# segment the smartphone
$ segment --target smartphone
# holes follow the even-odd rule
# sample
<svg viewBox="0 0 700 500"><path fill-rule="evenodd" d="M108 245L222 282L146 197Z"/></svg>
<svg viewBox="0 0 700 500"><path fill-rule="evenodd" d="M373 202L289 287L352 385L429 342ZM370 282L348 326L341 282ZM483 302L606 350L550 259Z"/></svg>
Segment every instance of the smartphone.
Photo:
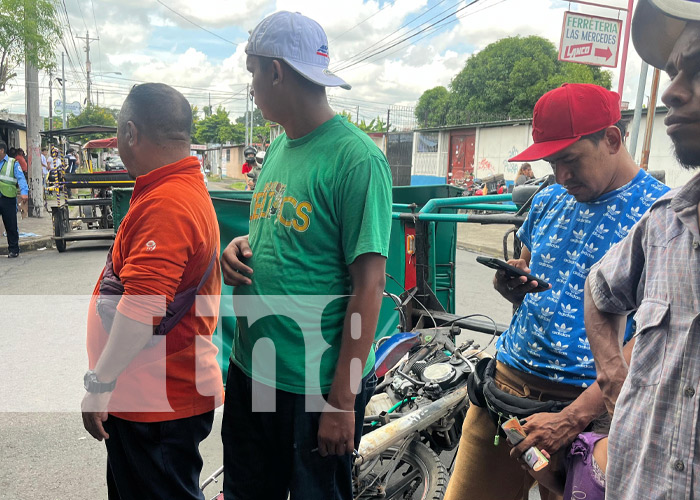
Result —
<svg viewBox="0 0 700 500"><path fill-rule="evenodd" d="M530 281L536 281L538 284L538 289L545 290L550 289L550 284L546 281L522 270L503 261L495 258L477 256L476 259L478 263L497 270L503 270L509 276L515 278L520 276L524 276Z"/></svg>

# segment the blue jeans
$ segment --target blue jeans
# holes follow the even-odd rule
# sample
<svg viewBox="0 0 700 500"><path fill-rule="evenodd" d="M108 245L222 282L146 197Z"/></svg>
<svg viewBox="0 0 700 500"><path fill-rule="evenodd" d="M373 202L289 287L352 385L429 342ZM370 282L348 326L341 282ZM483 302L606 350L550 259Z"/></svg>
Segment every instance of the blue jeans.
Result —
<svg viewBox="0 0 700 500"><path fill-rule="evenodd" d="M106 441L108 456L107 479L109 500L142 500L153 499L204 500L204 496L199 487L199 480L203 461L199 452L199 443L209 435L213 424L214 410L201 415L175 420L151 423L127 421L110 415L103 426L110 436Z"/></svg>
<svg viewBox="0 0 700 500"><path fill-rule="evenodd" d="M229 500L286 500L289 493L292 500L352 500L352 455L321 457L317 451L318 445L317 433L321 412L306 412L306 396L276 390L276 412L252 412L252 391L253 381L232 362L228 371L222 428L222 439L224 447L224 499ZM355 404L355 449L359 446L363 423L365 406L373 394L377 379L373 369L363 380Z"/></svg>

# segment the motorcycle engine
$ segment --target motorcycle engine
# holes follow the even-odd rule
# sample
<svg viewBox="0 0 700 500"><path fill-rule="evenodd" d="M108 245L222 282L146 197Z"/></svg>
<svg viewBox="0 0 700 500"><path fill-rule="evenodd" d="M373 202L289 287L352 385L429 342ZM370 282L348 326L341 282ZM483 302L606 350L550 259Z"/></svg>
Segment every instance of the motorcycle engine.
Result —
<svg viewBox="0 0 700 500"><path fill-rule="evenodd" d="M447 389L451 384L456 375L456 369L448 363L438 363L426 367L423 371L421 378L423 382L437 384L443 389Z"/></svg>
<svg viewBox="0 0 700 500"><path fill-rule="evenodd" d="M419 375L421 381L430 384L439 386L443 391L451 388L459 384L465 379L469 372L468 366L460 359L454 356L450 357L446 356L431 363L417 362L414 367L414 371Z"/></svg>

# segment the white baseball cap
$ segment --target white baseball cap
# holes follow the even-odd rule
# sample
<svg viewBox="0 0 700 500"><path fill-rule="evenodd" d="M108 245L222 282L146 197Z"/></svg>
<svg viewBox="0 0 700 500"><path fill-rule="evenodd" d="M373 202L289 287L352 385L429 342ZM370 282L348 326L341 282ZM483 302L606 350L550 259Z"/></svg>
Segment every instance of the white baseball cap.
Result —
<svg viewBox="0 0 700 500"><path fill-rule="evenodd" d="M246 49L246 53L250 55L280 59L284 61L303 77L316 84L327 87L341 87L348 90L352 87L328 69L330 59L329 54L327 37L322 27L315 21L299 13L280 11L267 17L256 26L250 35Z"/></svg>
<svg viewBox="0 0 700 500"><path fill-rule="evenodd" d="M635 48L643 60L655 67L663 70L678 38L685 28L688 22L700 21L700 0L639 0L632 22L632 37Z"/></svg>

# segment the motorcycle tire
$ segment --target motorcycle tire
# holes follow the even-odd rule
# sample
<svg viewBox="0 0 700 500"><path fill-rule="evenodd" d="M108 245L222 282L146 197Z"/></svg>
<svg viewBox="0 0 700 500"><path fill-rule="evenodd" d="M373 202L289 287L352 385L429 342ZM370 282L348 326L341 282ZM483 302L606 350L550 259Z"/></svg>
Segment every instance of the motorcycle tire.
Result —
<svg viewBox="0 0 700 500"><path fill-rule="evenodd" d="M445 494L449 478L447 471L436 453L430 448L421 442L413 441L405 452L391 479L393 484L385 485L386 491L386 499L393 500L442 500ZM397 451L397 447L391 447L382 454L383 459L391 460ZM414 475L409 487L401 485ZM420 475L420 481L416 483L417 478L416 473Z"/></svg>

